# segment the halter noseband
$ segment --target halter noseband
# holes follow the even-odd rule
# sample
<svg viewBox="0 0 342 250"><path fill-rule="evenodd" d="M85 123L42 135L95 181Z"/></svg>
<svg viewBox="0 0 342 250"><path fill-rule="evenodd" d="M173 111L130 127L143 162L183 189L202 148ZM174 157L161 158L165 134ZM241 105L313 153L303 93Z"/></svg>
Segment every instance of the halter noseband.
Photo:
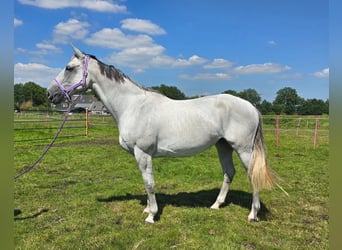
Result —
<svg viewBox="0 0 342 250"><path fill-rule="evenodd" d="M87 55L86 54L84 62L83 69L82 79L78 82L74 84L67 88L66 88L56 79L54 79L54 80L57 85L68 101L69 102L73 101L71 99L70 93L75 89L78 88L78 87L86 84L87 71L89 60L89 56Z"/></svg>

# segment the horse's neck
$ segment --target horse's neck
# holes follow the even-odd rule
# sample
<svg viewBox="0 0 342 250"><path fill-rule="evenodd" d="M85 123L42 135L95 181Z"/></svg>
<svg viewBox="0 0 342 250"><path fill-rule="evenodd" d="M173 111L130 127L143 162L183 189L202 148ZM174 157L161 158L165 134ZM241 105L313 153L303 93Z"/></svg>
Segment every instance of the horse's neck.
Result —
<svg viewBox="0 0 342 250"><path fill-rule="evenodd" d="M131 107L135 107L135 105L140 105L137 103L141 102L145 95L144 90L135 84L128 78L124 78L124 82L115 82L115 80L109 79L105 76L101 75L93 84L93 88L107 109L113 116L117 123L120 123L120 119L127 110Z"/></svg>

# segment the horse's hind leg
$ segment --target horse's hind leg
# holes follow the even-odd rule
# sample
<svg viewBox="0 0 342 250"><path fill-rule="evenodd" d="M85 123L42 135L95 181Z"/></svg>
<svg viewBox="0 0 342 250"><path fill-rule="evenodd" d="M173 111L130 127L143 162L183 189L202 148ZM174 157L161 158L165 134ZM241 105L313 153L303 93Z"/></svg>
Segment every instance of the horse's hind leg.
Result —
<svg viewBox="0 0 342 250"><path fill-rule="evenodd" d="M259 191L253 189L253 196L251 210L248 216L248 221L251 222L255 222L259 221L259 218L257 216L257 214L260 209L260 202ZM238 150L238 154L245 168L249 175L249 178L252 178L251 177L249 173L250 162L252 159L252 150L249 151L251 152L241 151Z"/></svg>
<svg viewBox="0 0 342 250"><path fill-rule="evenodd" d="M233 149L228 143L228 142L223 139L222 139L217 142L215 146L216 146L220 161L224 177L223 178L223 182L218 196L216 201L215 202L211 207L211 209L219 209L220 205L222 205L225 201L227 194L229 190L230 183L231 183L235 174L235 170L232 157Z"/></svg>

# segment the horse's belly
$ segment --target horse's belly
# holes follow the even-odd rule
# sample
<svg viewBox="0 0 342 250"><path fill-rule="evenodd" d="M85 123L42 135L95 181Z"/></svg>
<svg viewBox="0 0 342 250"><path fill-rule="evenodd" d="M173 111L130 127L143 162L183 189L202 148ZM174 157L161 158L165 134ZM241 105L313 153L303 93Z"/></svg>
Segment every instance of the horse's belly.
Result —
<svg viewBox="0 0 342 250"><path fill-rule="evenodd" d="M158 133L156 147L156 156L188 156L196 154L207 149L218 141L222 137L222 133L219 120L212 114L201 113L197 111L198 112L190 112L172 117L167 120L169 121L158 128L160 128Z"/></svg>
<svg viewBox="0 0 342 250"><path fill-rule="evenodd" d="M154 156L157 157L175 157L190 156L201 152L207 149L218 141L220 139L216 136L202 136L202 138L170 138L167 140L158 142L156 152Z"/></svg>

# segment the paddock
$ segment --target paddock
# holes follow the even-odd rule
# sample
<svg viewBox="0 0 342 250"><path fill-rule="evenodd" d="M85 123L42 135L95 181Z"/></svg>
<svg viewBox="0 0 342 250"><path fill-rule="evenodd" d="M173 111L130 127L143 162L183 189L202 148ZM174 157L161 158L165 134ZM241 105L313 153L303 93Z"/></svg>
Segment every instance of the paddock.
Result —
<svg viewBox="0 0 342 250"><path fill-rule="evenodd" d="M223 208L217 211L209 209L219 191L222 177L215 147L193 157L154 159L156 186L156 193L160 208L159 217L153 227L138 222L143 220L144 215L140 213L146 205L145 191L135 159L119 147L118 138L118 129L110 116L90 116L89 121L89 134L85 136L85 119L83 114L72 114L66 126L80 127L66 129L43 161L30 172L14 182L14 230L15 248L20 249L64 249L72 246L76 249L112 248L117 249L164 249L169 248L192 249L223 248L262 249L328 249L328 182L329 122L328 117L319 117L319 125L316 136L316 148L314 144L316 117L279 116L278 146L276 146L276 116L264 116L264 133L270 165L282 179L281 184L289 194L289 198L278 189L262 191L260 216L262 220L258 223L249 224L244 218L249 209L251 200L251 188L242 165L234 153L237 173ZM61 114L32 114L22 115L14 114L14 173L18 172L35 160L52 137L61 118ZM37 125L43 130L35 130L32 120L38 120ZM48 122L52 118L56 122Z"/></svg>

